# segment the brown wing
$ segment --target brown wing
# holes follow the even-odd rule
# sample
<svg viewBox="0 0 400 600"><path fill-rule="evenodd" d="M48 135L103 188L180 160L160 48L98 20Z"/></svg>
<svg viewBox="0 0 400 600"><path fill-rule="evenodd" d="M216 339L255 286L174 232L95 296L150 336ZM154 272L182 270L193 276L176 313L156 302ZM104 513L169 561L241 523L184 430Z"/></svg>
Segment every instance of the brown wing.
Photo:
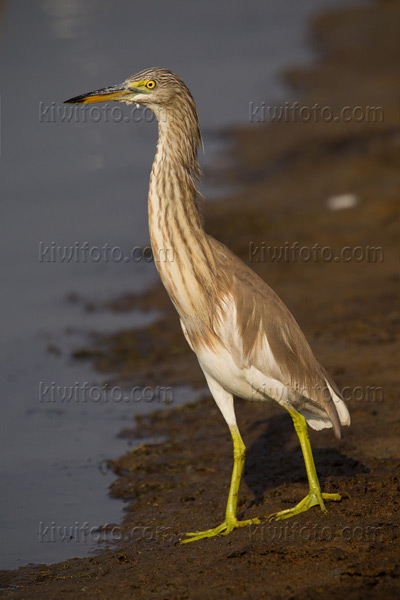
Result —
<svg viewBox="0 0 400 600"><path fill-rule="evenodd" d="M325 376L329 377L329 382L334 388L336 394L341 398L340 392L325 370L317 361L304 335L290 311L271 288L241 260L222 244L212 238L209 238L217 267L218 277L218 298L231 294L233 296L237 310L237 324L243 344L243 354L248 366L254 366L265 375L266 360L262 350L262 338L266 336L271 351L281 373L281 381L288 389L301 395L326 412L332 423L335 435L340 438L340 420L330 393L326 385Z"/></svg>

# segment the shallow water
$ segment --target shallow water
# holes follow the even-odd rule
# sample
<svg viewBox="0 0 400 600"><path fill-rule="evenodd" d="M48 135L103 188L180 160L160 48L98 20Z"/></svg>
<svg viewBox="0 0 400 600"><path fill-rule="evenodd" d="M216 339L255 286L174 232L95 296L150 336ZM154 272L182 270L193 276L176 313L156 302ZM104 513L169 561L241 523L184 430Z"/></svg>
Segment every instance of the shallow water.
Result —
<svg viewBox="0 0 400 600"><path fill-rule="evenodd" d="M84 303L106 301L127 292L139 292L157 276L153 264L141 258L140 247L148 244L146 202L147 184L156 142L156 123L130 122L130 108L123 107L107 117L99 109L66 111L61 101L74 95L124 80L127 76L149 65L165 65L181 74L197 100L206 151L203 164L217 159L223 148L217 132L224 127L248 122L249 103L271 102L288 94L277 77L283 65L313 60L304 42L306 20L312 11L339 3L323 0L267 2L207 1L192 3L155 1L141 4L107 0L20 0L6 5L0 46L1 94L1 177L3 216L1 264L2 298L2 401L0 405L0 424L2 553L0 568L12 568L30 562L56 562L72 556L84 556L93 550L92 540L51 534L52 527L75 531L87 523L92 527L122 519L123 504L110 499L107 492L112 476L103 462L126 451L127 441L116 437L121 428L130 425L134 414L161 407L158 399L128 402L84 399L81 389L101 386L101 378L86 365L71 362L70 352L84 343L89 331L112 331L145 323L152 315L84 311ZM172 407L195 397L190 389L174 389ZM71 258L61 258L57 248L73 248ZM106 245L115 251L111 259L98 250ZM135 247L135 260L120 260L121 252L126 258ZM69 401L62 397L67 389L72 395ZM204 188L213 195L219 190Z"/></svg>

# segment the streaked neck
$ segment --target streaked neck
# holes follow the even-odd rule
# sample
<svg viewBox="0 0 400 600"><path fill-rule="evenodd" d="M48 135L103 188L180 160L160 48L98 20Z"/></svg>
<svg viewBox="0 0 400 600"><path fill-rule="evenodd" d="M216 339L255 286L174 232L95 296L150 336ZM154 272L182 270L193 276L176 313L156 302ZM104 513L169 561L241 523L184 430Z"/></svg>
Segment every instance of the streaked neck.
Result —
<svg viewBox="0 0 400 600"><path fill-rule="evenodd" d="M197 158L197 149L200 139L197 116L190 105L184 107L180 104L176 108L172 106L164 113L158 114L159 136L156 154L151 172L149 192L149 225L151 242L156 265L165 286L182 319L204 318L210 296L214 291L215 266L207 236L203 228L201 216L197 204L198 197L197 180L200 170Z"/></svg>

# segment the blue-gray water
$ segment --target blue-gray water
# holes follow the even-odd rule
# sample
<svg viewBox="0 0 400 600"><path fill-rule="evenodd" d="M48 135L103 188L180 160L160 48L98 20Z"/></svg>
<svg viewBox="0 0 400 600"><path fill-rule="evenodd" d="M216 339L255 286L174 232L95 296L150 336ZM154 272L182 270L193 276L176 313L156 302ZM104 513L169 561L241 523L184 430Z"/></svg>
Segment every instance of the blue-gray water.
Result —
<svg viewBox="0 0 400 600"><path fill-rule="evenodd" d="M281 67L314 59L305 42L307 18L316 10L341 4L332 0L220 1L203 0L199 2L168 1L126 2L119 0L17 0L6 3L0 36L1 106L1 232L2 332L1 340L2 396L0 404L1 538L2 546L0 568L11 568L31 562L56 562L68 557L88 555L93 549L93 539L76 531L122 520L123 504L107 496L112 476L104 467L104 460L124 453L127 441L116 437L121 428L131 425L133 415L161 406L157 401L128 402L83 400L85 386L100 386L103 380L86 365L71 362L70 352L85 343L89 331L112 331L145 323L152 315L84 312L82 302L67 301L71 293L87 302L103 302L127 292L139 292L157 277L152 263L119 261L119 248L126 256L132 248L148 244L146 200L148 178L156 142L156 123L128 122L131 108L124 107L106 120L103 112L74 112L70 119L62 100L84 92L118 82L144 67L159 65L173 69L185 79L197 102L206 151L203 164L218 158L224 149L216 134L220 128L248 122L249 104L286 99L287 93L278 78ZM116 260L107 260L94 249L88 259L52 260L51 246L116 248ZM193 398L191 389L173 389L173 406ZM68 403L53 389L65 386L74 394Z"/></svg>

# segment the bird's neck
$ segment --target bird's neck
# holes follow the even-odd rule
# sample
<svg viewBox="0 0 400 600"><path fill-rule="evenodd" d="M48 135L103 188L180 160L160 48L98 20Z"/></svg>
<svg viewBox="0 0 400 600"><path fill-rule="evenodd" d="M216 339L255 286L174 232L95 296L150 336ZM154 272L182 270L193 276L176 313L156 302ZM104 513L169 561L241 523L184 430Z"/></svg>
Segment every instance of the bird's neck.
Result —
<svg viewBox="0 0 400 600"><path fill-rule="evenodd" d="M164 285L183 320L204 319L213 290L215 271L215 266L208 239L203 227L202 220L197 204L199 194L196 183L200 170L197 158L197 148L200 140L200 136L195 109L185 115L181 106L176 110L169 108L163 116L162 110L157 116L159 125L159 136L156 154L151 173L149 191L149 226L151 242L156 265Z"/></svg>

